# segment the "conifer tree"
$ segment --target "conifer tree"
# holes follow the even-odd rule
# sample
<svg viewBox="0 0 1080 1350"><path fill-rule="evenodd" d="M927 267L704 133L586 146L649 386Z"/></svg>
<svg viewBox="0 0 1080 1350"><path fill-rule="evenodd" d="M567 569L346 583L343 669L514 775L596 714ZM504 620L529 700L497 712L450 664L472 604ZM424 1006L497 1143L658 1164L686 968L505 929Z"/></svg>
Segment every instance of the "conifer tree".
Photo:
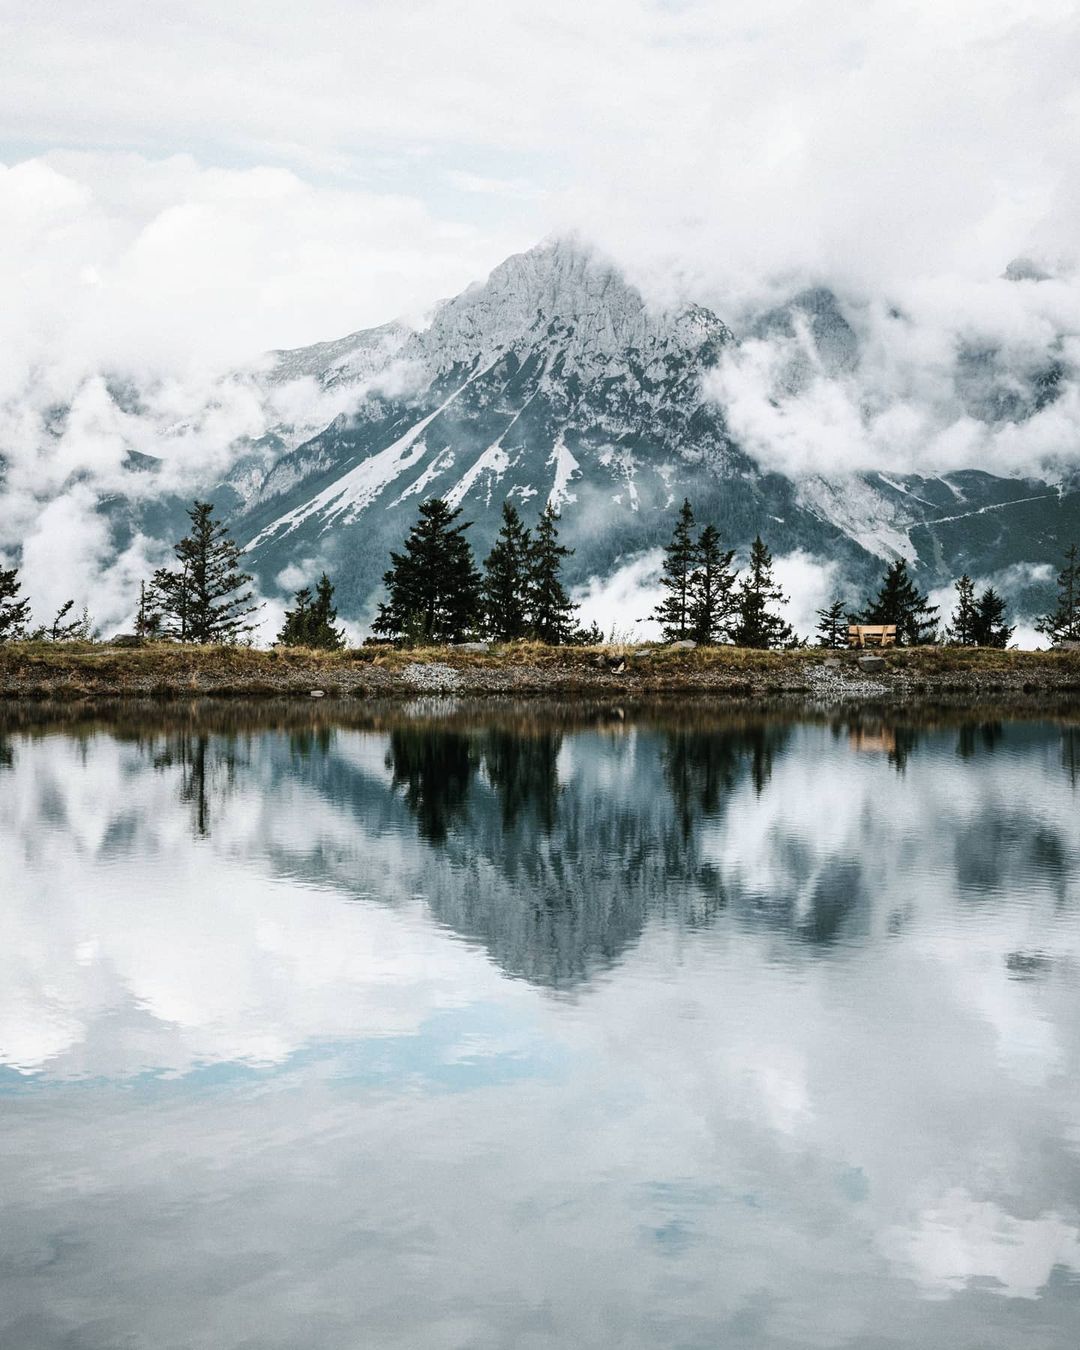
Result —
<svg viewBox="0 0 1080 1350"><path fill-rule="evenodd" d="M828 607L815 611L819 621L817 628L817 643L819 647L832 649L845 648L848 644L848 630L849 620L843 600L837 596Z"/></svg>
<svg viewBox="0 0 1080 1350"><path fill-rule="evenodd" d="M691 583L697 560L697 549L691 534L694 523L693 511L689 499L684 499L678 515L671 541L666 549L660 584L667 594L657 606L652 615L661 625L664 640L668 642L684 640L690 637L693 624L691 613Z"/></svg>
<svg viewBox="0 0 1080 1350"><path fill-rule="evenodd" d="M917 645L934 642L936 635L938 608L928 604L928 597L919 591L910 578L906 559L900 557L887 568L877 597L868 602L860 621L869 624L896 625L896 641L898 645Z"/></svg>
<svg viewBox="0 0 1080 1350"><path fill-rule="evenodd" d="M480 579L465 532L472 523L454 524L462 511L451 509L442 498L432 498L421 504L419 519L410 531L402 553L391 552L391 566L384 576L389 599L380 605L372 630L387 637L433 643L458 641L477 626L481 616Z"/></svg>
<svg viewBox="0 0 1080 1350"><path fill-rule="evenodd" d="M530 619L532 635L540 641L553 645L565 644L574 634L577 626L576 608L569 598L561 579L562 560L574 552L558 542L558 514L549 503L539 519L532 543L530 566Z"/></svg>
<svg viewBox="0 0 1080 1350"><path fill-rule="evenodd" d="M978 614L977 604L975 598L974 584L968 575L964 574L955 584L957 599L956 606L946 631L946 640L954 645L965 646L977 645L976 629Z"/></svg>
<svg viewBox="0 0 1080 1350"><path fill-rule="evenodd" d="M161 568L154 574L153 589L168 631L182 640L198 643L233 643L250 634L255 626L244 621L259 608L249 587L252 576L240 570L241 549L232 539L227 526L214 518L212 503L196 501L188 512L192 531L175 545L174 550L180 569Z"/></svg>
<svg viewBox="0 0 1080 1350"><path fill-rule="evenodd" d="M737 646L760 649L768 649L789 646L796 640L793 630L781 617L770 610L769 606L786 603L786 597L772 576L772 555L759 535L752 543L748 570L740 585L738 595L738 614L734 632L734 640Z"/></svg>
<svg viewBox="0 0 1080 1350"><path fill-rule="evenodd" d="M734 550L721 550L719 532L710 524L701 531L695 550L695 565L690 577L688 592L689 613L692 635L697 642L706 645L713 645L729 635L732 618L736 608L735 584L736 578L732 565Z"/></svg>
<svg viewBox="0 0 1080 1350"><path fill-rule="evenodd" d="M341 650L345 644L343 631L335 626L337 611L333 604L334 587L324 571L316 587L314 598L309 587L303 587L294 594L294 609L286 611L284 623L276 641L283 646L300 646L330 650Z"/></svg>
<svg viewBox="0 0 1080 1350"><path fill-rule="evenodd" d="M505 501L502 508L502 527L484 564L483 599L487 631L498 641L511 641L523 638L528 630L531 604L531 590L532 542L530 532L522 523L518 511L512 503Z"/></svg>
<svg viewBox="0 0 1080 1350"><path fill-rule="evenodd" d="M1069 641L1080 641L1080 550L1073 543L1065 553L1066 562L1057 579L1058 597L1054 610L1042 617L1035 626L1037 631L1049 637L1053 644Z"/></svg>
<svg viewBox="0 0 1080 1350"><path fill-rule="evenodd" d="M58 610L52 622L48 627L42 626L35 630L32 636L36 639L55 641L88 640L93 636L93 622L90 617L88 607L84 606L81 614L73 619L69 617L74 607L74 599L68 599Z"/></svg>
<svg viewBox="0 0 1080 1350"><path fill-rule="evenodd" d="M0 568L0 641L19 639L25 635L25 628L30 616L30 600L18 598L21 587L18 577L18 568L8 569Z"/></svg>
<svg viewBox="0 0 1080 1350"><path fill-rule="evenodd" d="M140 585L140 598L135 623L135 635L144 638L152 638L160 635L162 624L162 617L157 594L153 581L149 587L143 581Z"/></svg>
<svg viewBox="0 0 1080 1350"><path fill-rule="evenodd" d="M1002 648L1007 647L1014 631L1014 627L1008 624L1006 600L989 586L978 599L975 623L975 639L978 645L983 647Z"/></svg>

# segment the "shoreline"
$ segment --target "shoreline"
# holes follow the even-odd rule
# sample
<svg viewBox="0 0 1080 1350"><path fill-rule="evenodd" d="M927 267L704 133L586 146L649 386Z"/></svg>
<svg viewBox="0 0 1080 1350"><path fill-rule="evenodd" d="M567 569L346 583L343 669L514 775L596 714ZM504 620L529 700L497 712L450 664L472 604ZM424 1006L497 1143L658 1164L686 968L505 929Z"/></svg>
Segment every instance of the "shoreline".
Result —
<svg viewBox="0 0 1080 1350"><path fill-rule="evenodd" d="M0 644L0 701L240 698L413 699L427 695L455 695L467 698L666 698L683 696L733 702L787 700L831 704L851 702L900 703L941 698L974 705L1007 697L1080 699L1080 650L1029 652L937 647L888 650L880 654L820 649L768 652L723 647L684 649L669 646L557 648L521 643L479 651L453 647L402 650L374 647L332 653L294 649L206 648L167 643L115 646L108 643L35 643Z"/></svg>

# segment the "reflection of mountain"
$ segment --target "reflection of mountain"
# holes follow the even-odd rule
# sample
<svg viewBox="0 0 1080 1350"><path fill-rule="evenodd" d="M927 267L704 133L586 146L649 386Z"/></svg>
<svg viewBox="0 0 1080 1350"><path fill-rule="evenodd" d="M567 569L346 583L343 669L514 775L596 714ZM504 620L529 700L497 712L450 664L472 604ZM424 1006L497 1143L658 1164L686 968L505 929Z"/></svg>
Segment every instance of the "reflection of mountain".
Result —
<svg viewBox="0 0 1080 1350"><path fill-rule="evenodd" d="M187 813L187 829L238 856L256 856L280 876L393 905L419 895L430 913L450 930L483 947L502 970L546 986L571 987L629 952L652 917L688 926L731 920L822 950L902 920L910 907L910 876L930 876L942 893L996 903L1004 895L1040 891L1064 901L1075 886L1076 832L1062 813L1074 797L1075 729L1020 723L906 719L855 712L823 724L658 707L625 720L598 719L597 712L506 708L485 718L449 710L433 717L347 713L357 729L336 725L332 715L274 711L260 735L257 712L234 710L125 728L136 755L125 771L123 795L100 804L113 818L103 837L114 852L150 828L139 780L149 768ZM53 785L41 810L70 813L62 785ZM29 742L14 736L15 774ZM1047 775L1056 755L1067 770L1052 783Z"/></svg>

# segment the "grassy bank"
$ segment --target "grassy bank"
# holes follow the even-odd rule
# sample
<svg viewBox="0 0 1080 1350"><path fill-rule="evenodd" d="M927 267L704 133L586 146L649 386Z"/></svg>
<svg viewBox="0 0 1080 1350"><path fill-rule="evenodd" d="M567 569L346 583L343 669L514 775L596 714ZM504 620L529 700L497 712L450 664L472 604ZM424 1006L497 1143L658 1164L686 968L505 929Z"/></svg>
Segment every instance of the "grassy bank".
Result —
<svg viewBox="0 0 1080 1350"><path fill-rule="evenodd" d="M736 697L797 695L828 700L847 697L903 698L944 694L1080 694L1080 652L1027 652L925 647L885 652L881 664L868 669L855 654L821 651L761 652L725 647L683 650L661 647L550 648L525 642L478 652L442 647L402 651L371 647L336 653L295 649L257 650L240 647L199 647L153 642L136 647L116 647L106 644L41 642L0 644L0 698L98 698L304 695L316 689L335 697L414 696L425 693L528 695L703 693Z"/></svg>

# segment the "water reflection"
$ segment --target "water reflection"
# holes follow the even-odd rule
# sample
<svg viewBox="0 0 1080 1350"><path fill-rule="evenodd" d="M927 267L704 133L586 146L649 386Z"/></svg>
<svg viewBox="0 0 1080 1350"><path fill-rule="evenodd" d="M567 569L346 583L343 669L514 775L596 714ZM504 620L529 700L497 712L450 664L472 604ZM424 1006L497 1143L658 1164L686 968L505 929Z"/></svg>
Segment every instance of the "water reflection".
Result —
<svg viewBox="0 0 1080 1350"><path fill-rule="evenodd" d="M1035 1346L1072 1350L1080 1309L1080 829L1071 714L1025 719L859 711L834 717L726 715L705 709L340 709L236 706L120 710L113 721L52 721L47 709L12 712L0 778L0 1185L0 1343L33 1346L591 1346Z"/></svg>

